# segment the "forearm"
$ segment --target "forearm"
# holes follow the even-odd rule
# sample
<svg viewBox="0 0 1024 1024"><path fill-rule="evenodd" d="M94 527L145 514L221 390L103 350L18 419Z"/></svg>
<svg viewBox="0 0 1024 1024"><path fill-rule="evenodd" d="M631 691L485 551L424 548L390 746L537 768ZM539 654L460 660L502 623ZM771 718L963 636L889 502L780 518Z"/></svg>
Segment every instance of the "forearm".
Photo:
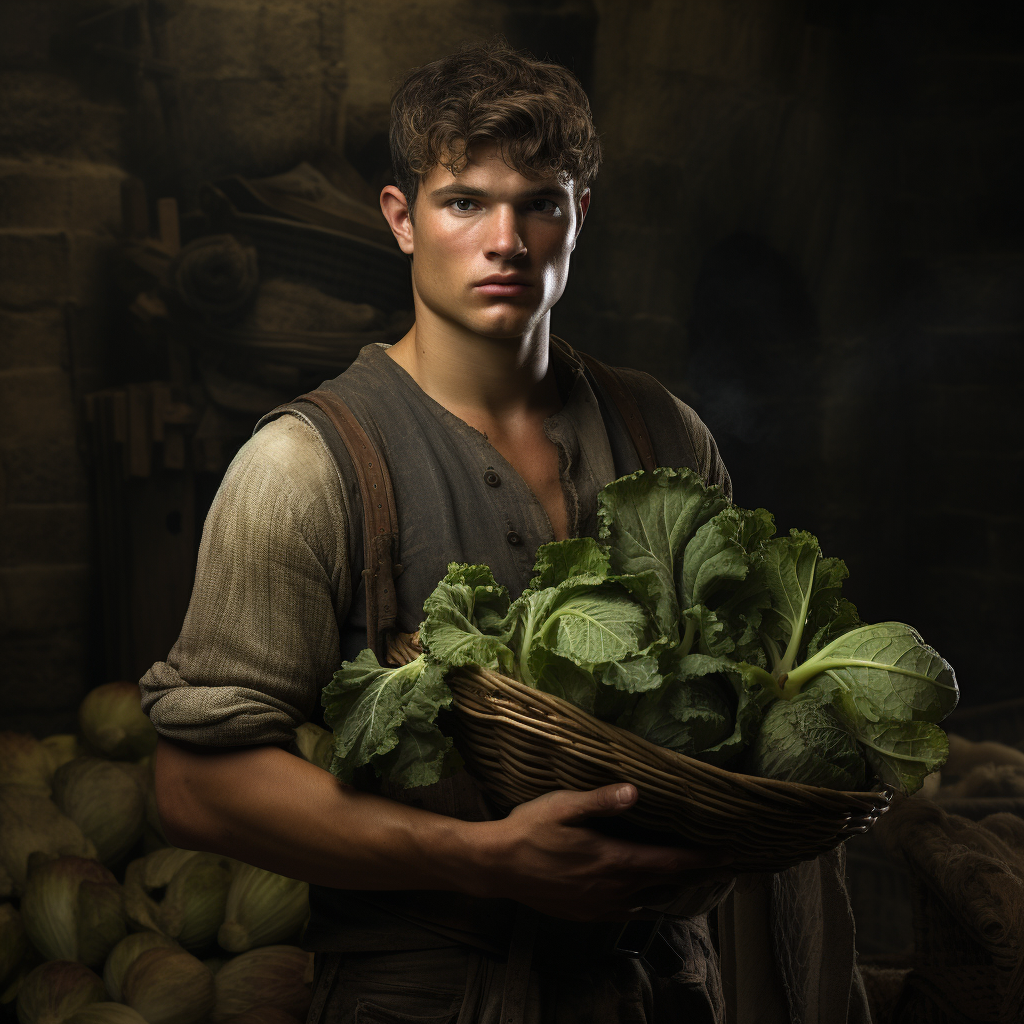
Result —
<svg viewBox="0 0 1024 1024"><path fill-rule="evenodd" d="M404 889L435 889L478 893L482 882L478 834L481 826L422 810L345 786L329 773L275 746L205 752L160 740L156 756L157 803L168 840L177 846L225 854L284 875L331 887L371 890Z"/></svg>

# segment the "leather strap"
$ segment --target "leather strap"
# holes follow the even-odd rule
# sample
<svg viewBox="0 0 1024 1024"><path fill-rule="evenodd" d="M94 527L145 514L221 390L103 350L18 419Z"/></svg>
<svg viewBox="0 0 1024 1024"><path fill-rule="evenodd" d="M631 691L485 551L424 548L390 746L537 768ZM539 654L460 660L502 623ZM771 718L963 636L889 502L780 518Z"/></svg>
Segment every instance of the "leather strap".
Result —
<svg viewBox="0 0 1024 1024"><path fill-rule="evenodd" d="M611 399L620 413L633 442L643 469L649 471L653 470L657 464L649 432L638 404L632 393L626 386L617 372L613 368L582 352L576 352L577 356L582 360Z"/></svg>
<svg viewBox="0 0 1024 1024"><path fill-rule="evenodd" d="M328 417L348 449L358 478L364 513L364 562L363 577L366 599L367 643L382 665L387 660L387 634L395 628L397 615L397 598L394 580L403 569L397 562L399 536L397 516L391 480L386 463L371 440L343 400L328 390L321 388L298 397L297 401L307 401L317 406Z"/></svg>

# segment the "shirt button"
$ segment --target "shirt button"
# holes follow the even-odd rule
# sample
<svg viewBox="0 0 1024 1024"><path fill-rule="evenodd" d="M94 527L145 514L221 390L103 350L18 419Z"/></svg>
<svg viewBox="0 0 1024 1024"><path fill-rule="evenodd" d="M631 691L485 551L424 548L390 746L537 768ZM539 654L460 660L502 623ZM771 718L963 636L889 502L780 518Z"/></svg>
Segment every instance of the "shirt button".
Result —
<svg viewBox="0 0 1024 1024"><path fill-rule="evenodd" d="M518 533L514 531L509 531L506 536L508 543L512 545L518 545L522 543L522 539Z"/></svg>
<svg viewBox="0 0 1024 1024"><path fill-rule="evenodd" d="M496 487L500 485L501 481L500 477L496 471L488 469L484 474L483 478L486 484L492 487Z"/></svg>

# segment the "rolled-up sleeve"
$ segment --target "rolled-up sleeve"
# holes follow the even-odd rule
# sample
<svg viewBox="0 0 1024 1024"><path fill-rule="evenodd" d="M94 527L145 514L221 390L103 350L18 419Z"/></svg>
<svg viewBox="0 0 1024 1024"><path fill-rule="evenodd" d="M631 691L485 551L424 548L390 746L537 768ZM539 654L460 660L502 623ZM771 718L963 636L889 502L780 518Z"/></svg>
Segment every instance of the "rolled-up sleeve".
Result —
<svg viewBox="0 0 1024 1024"><path fill-rule="evenodd" d="M288 743L296 727L314 714L321 690L340 662L338 622L347 615L351 591L347 536L349 508L333 457L315 429L298 417L285 415L263 427L243 447L229 467L205 522L192 596L181 634L165 661L154 664L141 681L143 707L159 733L169 739L214 746Z"/></svg>

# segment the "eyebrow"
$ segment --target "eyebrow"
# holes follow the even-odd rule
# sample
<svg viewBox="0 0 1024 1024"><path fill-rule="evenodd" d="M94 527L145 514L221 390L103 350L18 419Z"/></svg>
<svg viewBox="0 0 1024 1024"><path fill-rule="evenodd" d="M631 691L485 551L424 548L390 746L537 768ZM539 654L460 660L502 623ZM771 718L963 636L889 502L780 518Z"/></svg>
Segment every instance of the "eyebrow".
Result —
<svg viewBox="0 0 1024 1024"><path fill-rule="evenodd" d="M437 188L430 193L431 198L474 197L486 198L490 195L489 191L480 188L469 186L463 186L456 182ZM552 184L545 184L518 194L516 198L525 199L556 197L565 199L569 198L569 193L563 187Z"/></svg>

